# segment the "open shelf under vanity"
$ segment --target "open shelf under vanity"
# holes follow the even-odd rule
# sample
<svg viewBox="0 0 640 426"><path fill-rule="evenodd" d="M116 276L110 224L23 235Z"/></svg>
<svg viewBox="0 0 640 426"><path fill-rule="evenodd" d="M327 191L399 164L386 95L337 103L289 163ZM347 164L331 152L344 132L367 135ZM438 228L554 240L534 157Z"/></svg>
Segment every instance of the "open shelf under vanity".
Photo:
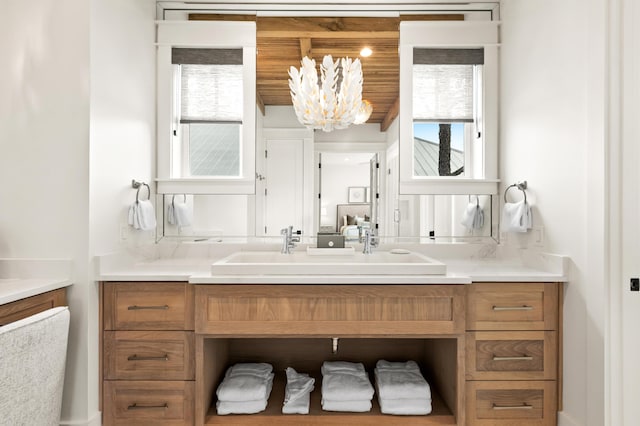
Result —
<svg viewBox="0 0 640 426"><path fill-rule="evenodd" d="M204 400L208 402L201 408L205 410L204 425L223 424L262 425L267 424L290 425L311 425L315 424L332 425L364 424L369 425L439 425L456 424L457 388L459 370L457 363L458 340L454 338L422 338L418 339L376 338L342 338L338 340L337 354L332 353L332 338L211 338L207 337L202 339L203 356ZM378 359L397 361L415 360L420 366L423 374L430 385L432 396L432 411L429 415L411 416L386 415L380 412L377 396L373 397L371 411L364 413L336 412L324 411L321 407L321 389L322 377L320 370L322 362L338 360L363 363L374 385L373 370ZM218 415L215 406L215 392L229 366L241 362L267 362L273 365L275 374L274 383L266 410L257 414L244 415L240 414ZM315 388L311 395L309 414L303 415L281 414L286 382L284 371L285 367L294 367L297 371L308 373L316 379Z"/></svg>

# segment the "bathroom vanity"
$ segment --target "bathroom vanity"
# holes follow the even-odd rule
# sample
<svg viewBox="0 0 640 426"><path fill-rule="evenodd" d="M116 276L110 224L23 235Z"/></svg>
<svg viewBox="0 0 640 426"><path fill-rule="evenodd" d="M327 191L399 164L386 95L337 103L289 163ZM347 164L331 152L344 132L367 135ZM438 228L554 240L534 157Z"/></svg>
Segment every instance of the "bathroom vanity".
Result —
<svg viewBox="0 0 640 426"><path fill-rule="evenodd" d="M555 425L561 397L561 351L562 285L552 274L541 274L531 281L531 275L512 273L508 282L467 277L467 284L456 274L426 277L405 278L391 277L385 284L383 275L370 279L371 283L355 283L343 277L325 277L325 283L318 282L319 277L283 276L281 285L274 276L244 280L220 277L208 281L202 277L177 281L144 281L145 274L105 274L101 283L102 398L103 424L223 425L403 425ZM432 389L433 412L425 416L391 416L380 413L375 395L370 413L342 413L321 411L321 363L327 360L360 361L371 373L377 359L417 361ZM215 391L227 367L238 362L270 362L277 373L267 410L259 414L217 416L215 406ZM281 415L285 381L284 369L289 366L317 377L308 415Z"/></svg>

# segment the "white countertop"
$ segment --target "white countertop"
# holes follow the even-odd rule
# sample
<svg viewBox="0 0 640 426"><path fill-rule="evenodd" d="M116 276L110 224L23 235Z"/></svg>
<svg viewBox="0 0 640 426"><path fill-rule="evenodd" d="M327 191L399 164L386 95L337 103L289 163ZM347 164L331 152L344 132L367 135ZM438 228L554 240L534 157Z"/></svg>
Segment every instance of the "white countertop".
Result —
<svg viewBox="0 0 640 426"><path fill-rule="evenodd" d="M0 259L0 304L4 304L68 286L72 284L71 277L71 261L64 259Z"/></svg>
<svg viewBox="0 0 640 426"><path fill-rule="evenodd" d="M563 282L569 280L568 257L543 253L530 253L505 256L494 256L495 252L491 252L489 257L479 258L476 252L469 253L470 248L438 250L446 257L440 257L431 253L427 253L447 265L447 273L443 275L211 275L211 264L222 257L236 251L238 247L221 252L218 248L215 256L202 257L203 252L194 253L192 248L189 256L179 257L174 249L172 256L142 259L135 259L121 254L102 256L98 258L97 280L104 281L181 281L196 284L468 284L472 282ZM456 252L461 250L465 252L459 257L455 256ZM486 248L480 248L486 252Z"/></svg>

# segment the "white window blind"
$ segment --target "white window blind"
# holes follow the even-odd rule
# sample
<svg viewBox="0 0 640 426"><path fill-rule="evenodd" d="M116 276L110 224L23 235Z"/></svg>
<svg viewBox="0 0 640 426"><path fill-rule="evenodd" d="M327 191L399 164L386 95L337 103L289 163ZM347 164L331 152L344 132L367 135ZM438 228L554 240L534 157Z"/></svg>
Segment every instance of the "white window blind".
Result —
<svg viewBox="0 0 640 426"><path fill-rule="evenodd" d="M413 63L413 116L414 120L449 122L472 122L474 118L474 66L484 63L484 54L483 49L437 49L415 48Z"/></svg>
<svg viewBox="0 0 640 426"><path fill-rule="evenodd" d="M242 104L243 94L242 65L194 65L182 64L181 69L181 113L180 118L181 122L216 121L231 121L242 122Z"/></svg>
<svg viewBox="0 0 640 426"><path fill-rule="evenodd" d="M226 121L237 122L242 122L243 74L242 49L172 48L172 63L180 66L181 91L180 96L180 122L222 122Z"/></svg>
<svg viewBox="0 0 640 426"><path fill-rule="evenodd" d="M414 120L457 121L473 121L473 65L414 65L413 82L414 95L413 100L413 112Z"/></svg>

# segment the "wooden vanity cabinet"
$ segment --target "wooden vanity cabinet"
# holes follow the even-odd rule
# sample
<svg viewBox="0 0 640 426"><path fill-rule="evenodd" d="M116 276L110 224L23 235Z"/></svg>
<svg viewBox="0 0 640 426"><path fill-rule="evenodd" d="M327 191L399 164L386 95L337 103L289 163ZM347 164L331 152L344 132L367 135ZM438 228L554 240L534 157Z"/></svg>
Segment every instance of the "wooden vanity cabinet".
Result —
<svg viewBox="0 0 640 426"><path fill-rule="evenodd" d="M557 418L559 387L559 349L560 285L555 283L474 283L467 289L466 342L466 411L467 425L498 426L524 425L549 426L556 425Z"/></svg>
<svg viewBox="0 0 640 426"><path fill-rule="evenodd" d="M559 283L475 283L467 285L194 285L185 283L106 282L101 285L103 425L186 425L392 425L555 426L561 391L561 295ZM378 359L397 360L416 359L432 388L433 412L426 416L390 416L381 414L375 396L371 413L322 412L320 367L325 360L361 361L371 373ZM228 366L241 362L270 362L277 373L267 410L259 414L218 416L215 407L215 392ZM308 415L281 415L285 384L284 369L289 366L317 377ZM333 338L338 338L338 353L332 353Z"/></svg>
<svg viewBox="0 0 640 426"><path fill-rule="evenodd" d="M194 421L195 381L194 288L187 283L166 283L109 282L101 284L102 298L102 329L103 424L108 425L132 425L136 424L171 425L192 425Z"/></svg>

